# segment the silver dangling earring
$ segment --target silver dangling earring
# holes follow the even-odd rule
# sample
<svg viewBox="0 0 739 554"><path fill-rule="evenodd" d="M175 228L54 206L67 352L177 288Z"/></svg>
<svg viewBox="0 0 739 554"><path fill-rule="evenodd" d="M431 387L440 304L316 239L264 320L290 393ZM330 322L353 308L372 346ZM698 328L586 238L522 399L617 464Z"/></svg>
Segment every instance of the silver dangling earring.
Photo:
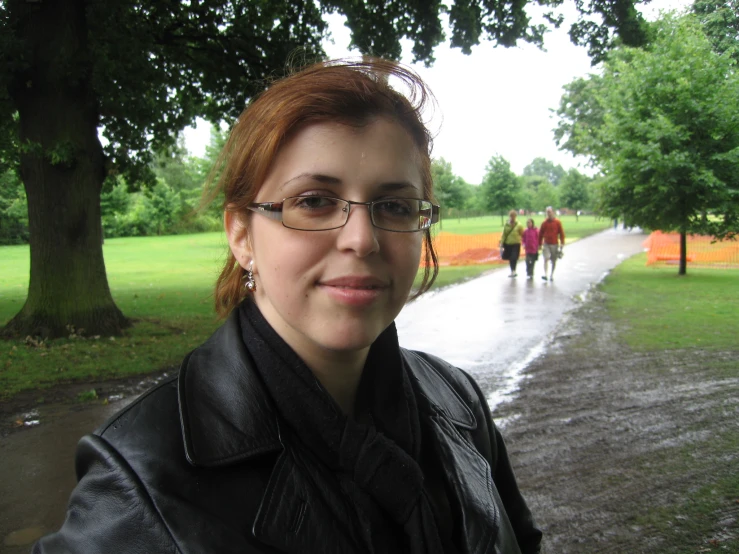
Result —
<svg viewBox="0 0 739 554"><path fill-rule="evenodd" d="M253 271L253 260L251 260L249 266L247 269L245 278L246 280L245 284L245 288L250 292L254 292L256 289L256 284L254 280Z"/></svg>

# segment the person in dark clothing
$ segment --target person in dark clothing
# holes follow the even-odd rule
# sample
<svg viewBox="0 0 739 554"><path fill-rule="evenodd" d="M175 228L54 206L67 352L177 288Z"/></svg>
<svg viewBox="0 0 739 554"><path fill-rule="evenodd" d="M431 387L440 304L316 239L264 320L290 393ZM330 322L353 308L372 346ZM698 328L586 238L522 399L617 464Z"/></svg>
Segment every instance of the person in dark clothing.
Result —
<svg viewBox="0 0 739 554"><path fill-rule="evenodd" d="M78 479L63 528L36 543L34 553L295 553L526 554L540 552L541 534L520 493L503 442L479 387L468 374L429 354L401 349L393 322L408 299L422 256L426 270L417 295L428 289L439 270L429 231L440 215L434 202L430 168L430 135L419 117L430 94L418 76L397 63L378 59L317 63L276 82L249 105L232 129L220 161L213 195L222 194L229 254L215 287L216 309L226 320L210 339L185 357L178 375L153 388L79 443L76 464ZM416 93L404 96L390 86L399 80Z"/></svg>

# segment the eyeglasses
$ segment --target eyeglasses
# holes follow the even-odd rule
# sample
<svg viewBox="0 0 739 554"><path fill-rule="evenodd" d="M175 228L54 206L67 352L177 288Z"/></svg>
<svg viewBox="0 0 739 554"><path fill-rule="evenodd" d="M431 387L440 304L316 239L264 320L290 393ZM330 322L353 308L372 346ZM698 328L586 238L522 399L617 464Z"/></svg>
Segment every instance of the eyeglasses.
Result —
<svg viewBox="0 0 739 554"><path fill-rule="evenodd" d="M410 198L389 198L368 202L358 202L325 196L312 195L285 198L282 202L253 203L248 206L249 210L282 222L283 226L294 230L315 231L330 230L342 227L347 223L352 204L368 206L371 221L374 227L392 232L415 232L427 229L439 220L439 207L426 200Z"/></svg>

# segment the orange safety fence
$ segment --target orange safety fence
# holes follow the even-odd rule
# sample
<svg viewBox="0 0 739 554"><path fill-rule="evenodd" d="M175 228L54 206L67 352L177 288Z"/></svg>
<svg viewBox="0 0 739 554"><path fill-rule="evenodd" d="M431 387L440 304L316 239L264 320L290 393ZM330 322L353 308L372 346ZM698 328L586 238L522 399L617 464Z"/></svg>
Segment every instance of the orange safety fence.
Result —
<svg viewBox="0 0 739 554"><path fill-rule="evenodd" d="M501 238L502 232L470 235L453 234L442 231L435 235L432 240L441 266L485 264L502 262L498 246ZM426 259L424 254L422 260Z"/></svg>
<svg viewBox="0 0 739 554"><path fill-rule="evenodd" d="M697 235L687 235L686 260L689 265L694 266L724 268L739 268L739 241L730 240L712 243L714 237ZM680 235L676 233L664 233L660 231L654 231L643 243L644 248L648 250L647 259L647 265L658 264L679 264L680 248Z"/></svg>

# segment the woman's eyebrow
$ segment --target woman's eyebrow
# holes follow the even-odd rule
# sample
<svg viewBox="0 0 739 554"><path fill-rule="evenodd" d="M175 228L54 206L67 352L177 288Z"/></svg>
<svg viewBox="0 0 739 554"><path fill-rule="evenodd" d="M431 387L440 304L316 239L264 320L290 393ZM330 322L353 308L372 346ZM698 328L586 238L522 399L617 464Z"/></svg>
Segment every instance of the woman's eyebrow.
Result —
<svg viewBox="0 0 739 554"><path fill-rule="evenodd" d="M342 180L336 177L331 176L322 174L310 173L303 173L291 178L283 184L281 188L283 188L288 185L297 180L305 179L321 183L323 184L338 185L342 184Z"/></svg>
<svg viewBox="0 0 739 554"><path fill-rule="evenodd" d="M306 172L295 176L283 183L280 189L283 189L298 180L307 180L327 185L338 186L343 185L344 181L340 178L319 173L310 173ZM391 192L411 190L416 192L420 192L419 187L408 181L395 181L383 183L378 186L379 192Z"/></svg>
<svg viewBox="0 0 739 554"><path fill-rule="evenodd" d="M415 191L420 192L418 187L412 183L408 181L400 181L396 182L392 182L384 183L379 186L379 190L383 192L387 192L402 191L411 189Z"/></svg>

